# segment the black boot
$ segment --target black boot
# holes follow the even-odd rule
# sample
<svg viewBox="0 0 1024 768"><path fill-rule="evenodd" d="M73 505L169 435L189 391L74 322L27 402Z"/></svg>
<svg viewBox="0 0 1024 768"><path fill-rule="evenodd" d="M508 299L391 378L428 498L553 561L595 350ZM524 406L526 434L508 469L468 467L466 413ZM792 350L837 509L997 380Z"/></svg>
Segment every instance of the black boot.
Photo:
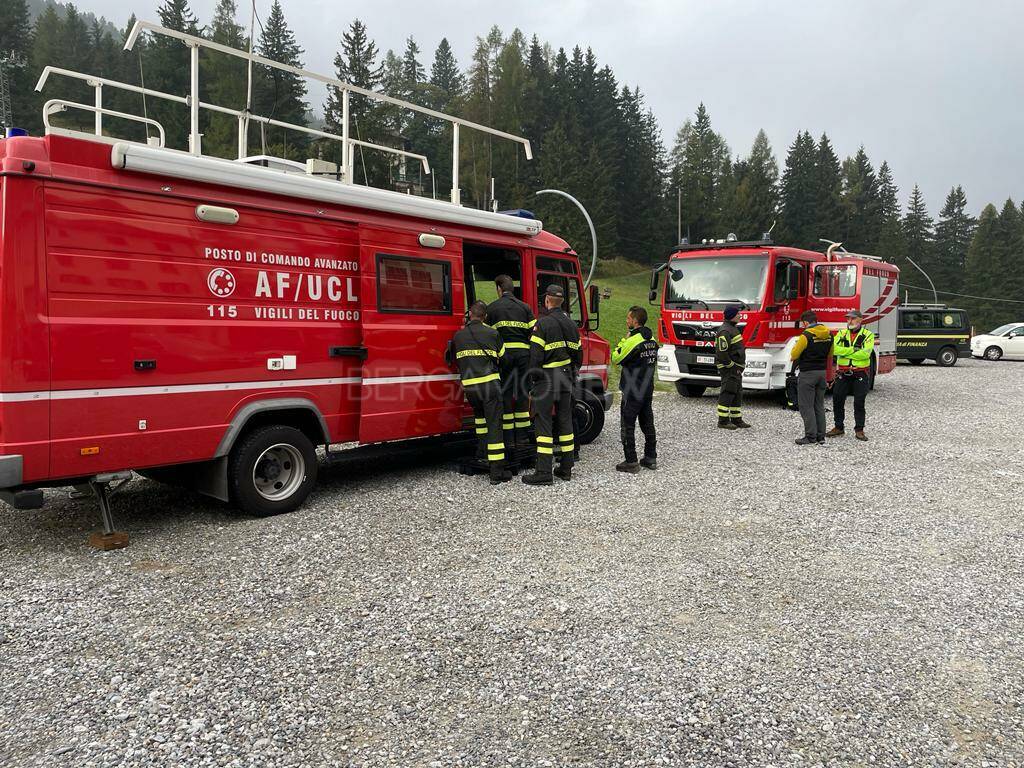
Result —
<svg viewBox="0 0 1024 768"><path fill-rule="evenodd" d="M565 481L570 481L572 476L572 471L573 463L563 463L554 471L553 475Z"/></svg>
<svg viewBox="0 0 1024 768"><path fill-rule="evenodd" d="M657 463L656 458L643 457L639 462L640 466L649 470L657 470Z"/></svg>
<svg viewBox="0 0 1024 768"><path fill-rule="evenodd" d="M491 485L497 485L511 480L513 476L511 472L505 468L504 462L491 462L489 469L489 477Z"/></svg>
<svg viewBox="0 0 1024 768"><path fill-rule="evenodd" d="M640 464L635 461L623 461L616 465L616 470L622 472L634 474L638 473L640 470Z"/></svg>
<svg viewBox="0 0 1024 768"><path fill-rule="evenodd" d="M732 419L732 424L737 428L745 429L746 428L752 428L750 424L745 422L741 417L737 417Z"/></svg>
<svg viewBox="0 0 1024 768"><path fill-rule="evenodd" d="M534 473L522 476L522 482L529 485L553 485L553 479L551 474L546 475L535 472Z"/></svg>
<svg viewBox="0 0 1024 768"><path fill-rule="evenodd" d="M718 428L723 429L732 430L736 430L738 427L729 419L720 417L718 421Z"/></svg>

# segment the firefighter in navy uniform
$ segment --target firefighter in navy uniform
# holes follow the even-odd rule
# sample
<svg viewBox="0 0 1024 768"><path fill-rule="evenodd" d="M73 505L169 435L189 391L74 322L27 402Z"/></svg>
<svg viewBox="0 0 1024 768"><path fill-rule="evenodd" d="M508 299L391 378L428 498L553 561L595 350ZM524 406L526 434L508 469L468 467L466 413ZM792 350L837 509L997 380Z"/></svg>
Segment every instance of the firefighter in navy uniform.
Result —
<svg viewBox="0 0 1024 768"><path fill-rule="evenodd" d="M621 438L626 459L615 467L619 472L638 473L641 467L652 470L657 469L656 437L653 412L654 374L657 361L658 345L650 329L646 327L648 313L642 306L632 306L627 313L628 336L620 341L611 354L611 363L621 365L620 388ZM643 458L638 463L635 439L635 427L638 420L645 439Z"/></svg>
<svg viewBox="0 0 1024 768"><path fill-rule="evenodd" d="M742 334L734 321L740 310L738 306L729 306L724 309L725 322L717 330L715 340L715 363L722 381L717 409L719 428L732 430L751 427L742 418L741 408L742 400L742 377L745 364L745 349Z"/></svg>
<svg viewBox="0 0 1024 768"><path fill-rule="evenodd" d="M578 327L563 309L564 293L562 286L553 283L546 288L544 300L548 312L538 319L531 338L530 373L534 380L531 388L537 456L535 472L523 477L523 482L532 485L551 485L553 474L570 481L575 452L572 401L573 388L576 375L582 363L582 352ZM558 471L552 472L555 452L561 457Z"/></svg>
<svg viewBox="0 0 1024 768"><path fill-rule="evenodd" d="M502 400L500 370L504 355L503 344L498 332L484 324L486 305L478 301L470 306L468 323L453 337L453 352L466 397L474 412L476 433L478 441L477 458L487 460L491 484L497 484L511 480L513 474L505 469L505 458L502 422Z"/></svg>
<svg viewBox="0 0 1024 768"><path fill-rule="evenodd" d="M521 449L529 445L529 432L530 426L528 373L530 357L530 339L535 319L530 307L514 295L514 281L509 275L499 275L495 280L499 298L487 307L487 323L498 332L504 342L505 352L502 376L503 400L503 427L506 438L506 447Z"/></svg>

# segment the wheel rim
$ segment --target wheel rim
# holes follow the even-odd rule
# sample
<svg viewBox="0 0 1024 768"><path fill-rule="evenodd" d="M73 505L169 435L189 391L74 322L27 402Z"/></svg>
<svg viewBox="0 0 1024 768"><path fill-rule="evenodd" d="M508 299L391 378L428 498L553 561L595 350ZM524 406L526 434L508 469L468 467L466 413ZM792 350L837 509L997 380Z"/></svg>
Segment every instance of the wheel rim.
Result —
<svg viewBox="0 0 1024 768"><path fill-rule="evenodd" d="M953 353L948 350L942 353L941 358L942 362L947 365L951 363L955 359Z"/></svg>
<svg viewBox="0 0 1024 768"><path fill-rule="evenodd" d="M281 443L267 448L259 457L255 463L253 471L253 484L260 496L269 501L280 501L288 498L299 488L305 476L305 462L300 452L292 445Z"/></svg>
<svg viewBox="0 0 1024 768"><path fill-rule="evenodd" d="M985 355L988 359L993 360L998 360L1000 356L1000 351L996 348L988 348Z"/></svg>
<svg viewBox="0 0 1024 768"><path fill-rule="evenodd" d="M577 399L574 414L574 429L577 436L585 435L590 429L593 423L593 415L590 408L583 402Z"/></svg>

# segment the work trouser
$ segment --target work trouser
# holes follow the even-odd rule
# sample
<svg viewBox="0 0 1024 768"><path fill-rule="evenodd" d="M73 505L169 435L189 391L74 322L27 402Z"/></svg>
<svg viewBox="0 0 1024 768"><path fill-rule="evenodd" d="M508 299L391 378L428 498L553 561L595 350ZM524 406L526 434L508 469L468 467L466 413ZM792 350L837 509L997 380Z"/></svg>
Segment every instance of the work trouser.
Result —
<svg viewBox="0 0 1024 768"><path fill-rule="evenodd" d="M801 370L798 376L798 401L799 411L804 425L805 437L816 440L823 439L826 431L825 408L824 402L827 385L826 370L815 370L805 371Z"/></svg>
<svg viewBox="0 0 1024 768"><path fill-rule="evenodd" d="M642 432L644 436L644 458L651 459L656 459L656 439L653 409L653 390L638 397L623 397L620 407L621 425L621 436L626 462L637 463L637 454L635 440L635 427L638 420Z"/></svg>
<svg viewBox="0 0 1024 768"><path fill-rule="evenodd" d="M720 421L739 421L742 416L741 412L742 396L742 378L743 368L734 364L732 367L720 369L721 385L718 401L717 413Z"/></svg>
<svg viewBox="0 0 1024 768"><path fill-rule="evenodd" d="M504 441L502 425L502 403L500 382L496 381L464 386L466 397L474 413L475 433L477 437L477 458L488 462L492 476L500 475L505 463Z"/></svg>
<svg viewBox="0 0 1024 768"><path fill-rule="evenodd" d="M835 428L844 430L846 397L852 392L854 401L855 430L864 430L866 418L865 400L871 385L866 371L856 372L843 373L838 376L833 386L833 405Z"/></svg>
<svg viewBox="0 0 1024 768"><path fill-rule="evenodd" d="M568 366L557 368L545 369L531 391L537 455L536 473L541 476L551 476L554 456L559 455L562 469L571 469L574 464L574 435L572 401L572 378Z"/></svg>
<svg viewBox="0 0 1024 768"><path fill-rule="evenodd" d="M524 448L530 444L529 433L532 423L530 418L528 376L530 354L529 350L509 349L506 344L505 361L505 370L502 377L503 411L503 427L508 447Z"/></svg>

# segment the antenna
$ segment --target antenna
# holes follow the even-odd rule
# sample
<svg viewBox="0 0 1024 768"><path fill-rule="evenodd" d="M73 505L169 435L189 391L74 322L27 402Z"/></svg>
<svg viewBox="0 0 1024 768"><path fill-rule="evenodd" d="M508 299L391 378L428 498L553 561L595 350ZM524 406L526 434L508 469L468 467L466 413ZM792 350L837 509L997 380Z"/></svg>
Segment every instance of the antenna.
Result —
<svg viewBox="0 0 1024 768"><path fill-rule="evenodd" d="M19 54L14 51L0 53L0 127L13 127L13 112L10 88L10 71L25 66L25 59Z"/></svg>

